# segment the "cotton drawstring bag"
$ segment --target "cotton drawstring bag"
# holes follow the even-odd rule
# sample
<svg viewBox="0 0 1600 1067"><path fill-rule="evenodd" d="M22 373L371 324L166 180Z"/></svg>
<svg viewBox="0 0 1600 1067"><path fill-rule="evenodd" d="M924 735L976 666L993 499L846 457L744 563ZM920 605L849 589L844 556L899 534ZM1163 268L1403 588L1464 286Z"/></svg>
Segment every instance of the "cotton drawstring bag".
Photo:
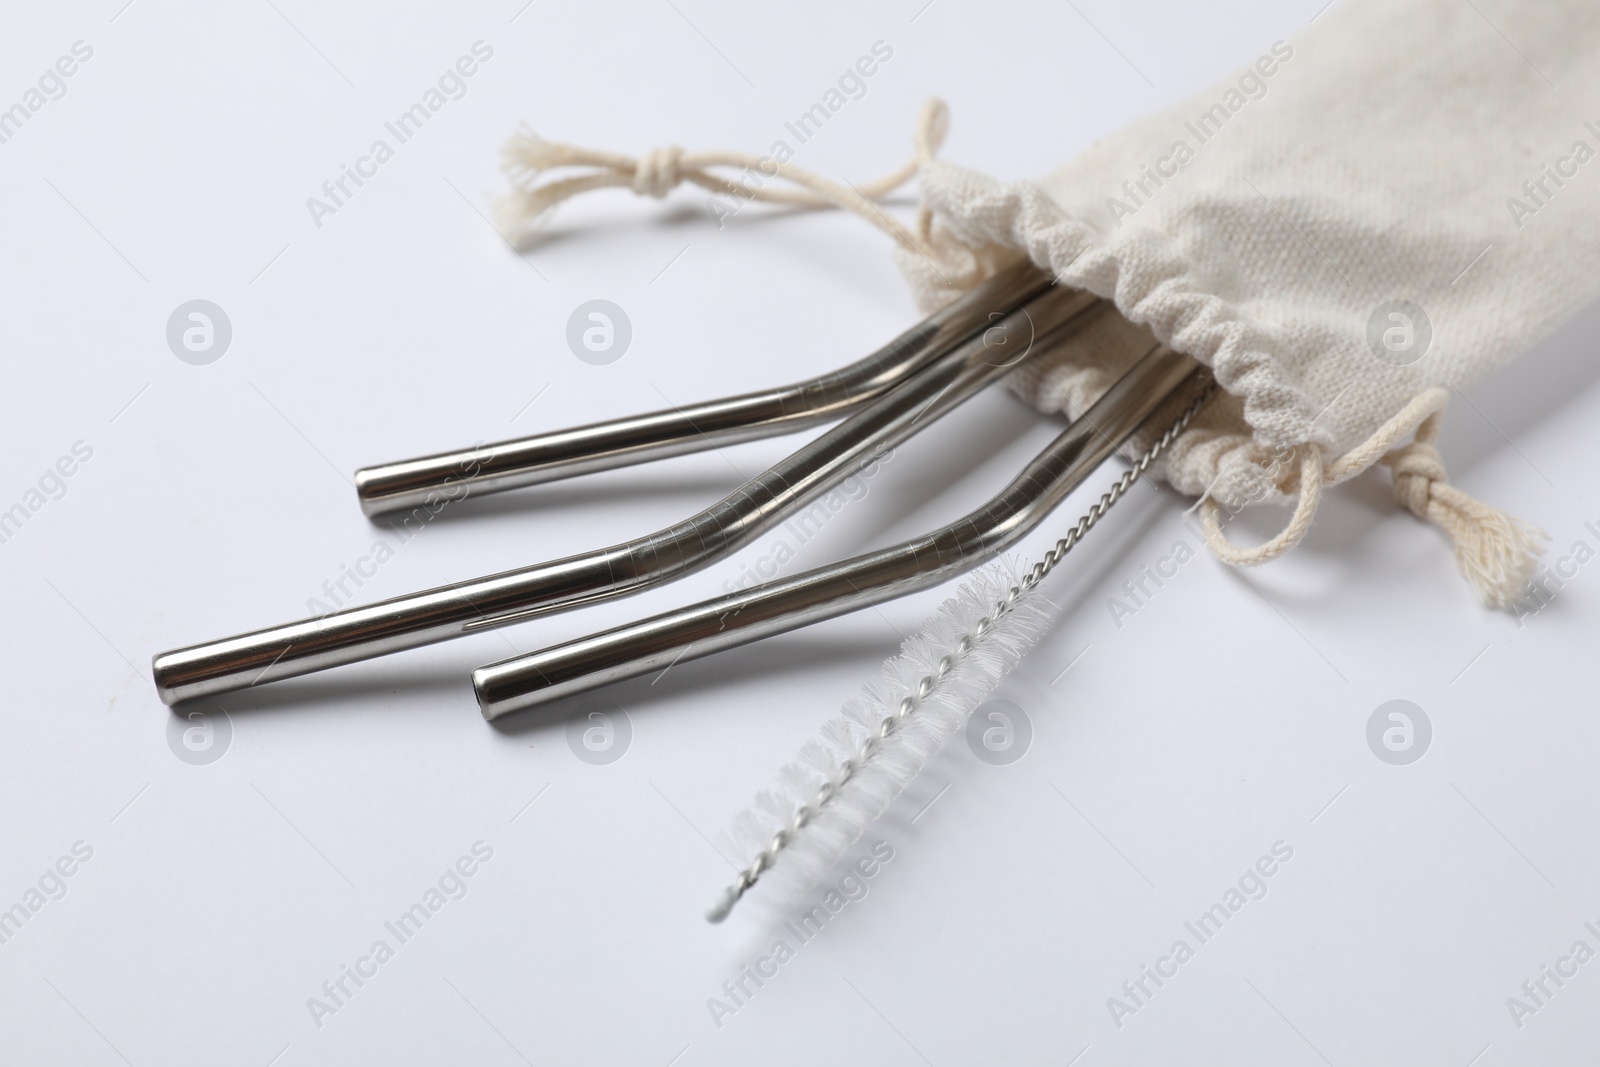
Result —
<svg viewBox="0 0 1600 1067"><path fill-rule="evenodd" d="M1390 468L1396 500L1449 535L1463 575L1489 606L1514 605L1532 575L1543 533L1451 486L1437 444L1444 407L1461 389L1504 364L1600 295L1600 74L1600 9L1590 0L1342 0L1293 40L1274 42L1218 84L1101 142L1043 179L1008 184L936 158L949 118L943 103L930 102L917 122L915 158L899 171L864 186L835 183L771 156L656 150L639 159L518 136L506 148L515 193L504 204L503 222L520 239L556 203L580 192L613 186L660 198L686 180L726 203L762 202L847 209L896 238L898 261L923 308L930 311L1021 255L1116 305L1078 344L1026 363L1008 382L1042 412L1080 412L1125 369L1121 334L1141 329L1212 367L1223 390L1164 456L1156 473L1197 499L1210 548L1225 563L1250 566L1277 557L1305 538L1324 490L1380 465ZM1284 531L1260 546L1237 546L1222 529L1227 516L1252 503L1294 502ZM872 201L919 175L924 202L912 227L893 219ZM1540 43L1536 58L1519 51L1511 38Z"/></svg>

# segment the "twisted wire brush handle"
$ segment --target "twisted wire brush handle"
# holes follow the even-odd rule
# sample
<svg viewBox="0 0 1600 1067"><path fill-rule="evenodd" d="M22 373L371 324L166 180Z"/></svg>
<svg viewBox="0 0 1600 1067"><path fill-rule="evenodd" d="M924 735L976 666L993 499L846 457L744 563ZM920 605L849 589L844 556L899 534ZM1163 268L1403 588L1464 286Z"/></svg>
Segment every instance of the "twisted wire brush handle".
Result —
<svg viewBox="0 0 1600 1067"><path fill-rule="evenodd" d="M1039 584L1067 554L1148 469L1153 463L1189 425L1200 410L1215 394L1218 388L1215 382L1210 382L1178 419L1138 459L1118 480L1080 519L1074 528L1058 541L1031 569L1019 584L1024 592Z"/></svg>
<svg viewBox="0 0 1600 1067"><path fill-rule="evenodd" d="M1203 389L1177 419L1086 512L1066 535L1059 539L955 645L878 726L820 787L810 803L799 806L788 826L777 831L769 843L715 900L706 912L708 921L720 923L791 842L838 794L864 764L873 758L883 744L949 675L1022 600L1033 591L1140 478L1186 428L1218 389L1214 380Z"/></svg>

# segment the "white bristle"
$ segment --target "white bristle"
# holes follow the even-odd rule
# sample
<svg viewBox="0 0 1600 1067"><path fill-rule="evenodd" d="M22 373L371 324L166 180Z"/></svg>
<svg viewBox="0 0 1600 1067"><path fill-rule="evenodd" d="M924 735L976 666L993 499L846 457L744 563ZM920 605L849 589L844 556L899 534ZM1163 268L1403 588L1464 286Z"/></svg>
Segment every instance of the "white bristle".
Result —
<svg viewBox="0 0 1600 1067"><path fill-rule="evenodd" d="M808 887L821 878L888 807L1046 630L1051 619L1038 605L1040 583L1127 492L1215 394L1215 382L1206 382L1185 410L1052 548L1020 578L1003 564L989 567L964 584L861 692L823 727L821 738L803 746L799 761L779 771L780 793L759 793L754 807L735 818L730 834L736 846L754 858L706 912L710 922L721 922L745 892L771 868L793 887Z"/></svg>
<svg viewBox="0 0 1600 1067"><path fill-rule="evenodd" d="M771 872L795 886L808 886L820 878L891 804L1049 626L1049 617L1038 605L1039 594L1031 584L1020 589L1013 570L998 563L976 574L926 622L922 632L906 641L899 655L885 662L881 672L801 749L797 761L779 770L777 792L758 793L754 806L735 818L730 834L746 855L767 855L779 834L784 835ZM725 893L707 915L718 922L733 906ZM875 746L870 741L890 718L897 721L891 732ZM796 828L796 816L803 806L810 816ZM902 716L900 712L908 696L915 708ZM831 783L835 786L819 804L819 793ZM923 696L917 696L926 679L932 682ZM852 761L851 771L840 773L847 760Z"/></svg>

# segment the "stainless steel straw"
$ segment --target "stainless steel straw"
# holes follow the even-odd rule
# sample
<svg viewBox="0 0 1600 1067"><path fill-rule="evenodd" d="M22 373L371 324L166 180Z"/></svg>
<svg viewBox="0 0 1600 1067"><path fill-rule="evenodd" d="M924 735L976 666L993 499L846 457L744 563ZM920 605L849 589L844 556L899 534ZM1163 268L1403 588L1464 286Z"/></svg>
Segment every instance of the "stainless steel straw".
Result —
<svg viewBox="0 0 1600 1067"><path fill-rule="evenodd" d="M452 498L498 492L797 431L850 415L981 331L988 333L1003 316L1049 288L1050 277L1025 259L994 276L858 362L804 382L744 395L357 470L355 478L360 505L369 516L431 504L443 493ZM1004 357L996 342L987 358ZM1024 349L1018 338L1004 338L1007 345Z"/></svg>
<svg viewBox="0 0 1600 1067"><path fill-rule="evenodd" d="M900 544L478 669L472 677L484 717L490 719L838 616L936 585L993 557L1031 531L1165 401L1179 391L1197 392L1210 384L1210 372L1190 358L1158 344L1048 446L1009 485L985 505L945 527Z"/></svg>
<svg viewBox="0 0 1600 1067"><path fill-rule="evenodd" d="M367 479L377 499L393 502L423 498L461 482L467 491L490 491L710 446L695 431L696 417L708 417L727 404L757 421L742 431L733 417L718 426L725 440L763 436L857 407L855 414L706 510L661 531L611 547L156 655L152 668L159 696L166 703L232 691L342 665L643 590L710 565L748 543L848 475L871 453L909 438L1010 370L1018 361L1011 343L996 347L993 338L1032 338L1035 353L1062 343L1099 302L1090 294L1052 286L1036 269L1008 271L979 298L967 298L960 312L934 319L871 358L842 372L844 386L801 385L790 406L786 390L704 405L688 413L657 414L499 446L505 458L480 470L462 467L462 452L380 469L408 473Z"/></svg>

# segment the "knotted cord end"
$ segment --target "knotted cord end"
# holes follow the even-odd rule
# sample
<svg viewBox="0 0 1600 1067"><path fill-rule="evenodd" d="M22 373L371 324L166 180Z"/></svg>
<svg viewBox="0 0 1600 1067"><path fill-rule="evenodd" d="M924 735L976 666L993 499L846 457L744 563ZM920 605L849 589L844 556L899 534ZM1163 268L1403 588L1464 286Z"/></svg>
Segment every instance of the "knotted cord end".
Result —
<svg viewBox="0 0 1600 1067"><path fill-rule="evenodd" d="M1532 578L1548 537L1542 530L1499 509L1476 499L1451 484L1436 443L1440 428L1441 412L1435 412L1419 425L1414 442L1387 453L1381 461L1392 469L1395 498L1415 515L1440 527L1454 543L1459 571L1484 603L1494 609L1508 609L1519 601Z"/></svg>
<svg viewBox="0 0 1600 1067"><path fill-rule="evenodd" d="M1451 484L1437 445L1448 392L1439 388L1422 393L1366 441L1333 463L1324 463L1320 447L1312 442L1299 446L1298 497L1292 518L1284 531L1258 547L1242 547L1230 542L1222 532L1219 505L1209 496L1200 503L1201 525L1210 549L1221 561L1234 566L1252 566L1274 559L1296 546L1308 533L1325 488L1343 482L1381 462L1393 471L1395 499L1413 514L1440 527L1454 543L1459 571L1487 607L1508 610L1521 600L1534 574L1548 535L1538 528L1478 500ZM1397 443L1413 431L1415 440L1402 446Z"/></svg>

